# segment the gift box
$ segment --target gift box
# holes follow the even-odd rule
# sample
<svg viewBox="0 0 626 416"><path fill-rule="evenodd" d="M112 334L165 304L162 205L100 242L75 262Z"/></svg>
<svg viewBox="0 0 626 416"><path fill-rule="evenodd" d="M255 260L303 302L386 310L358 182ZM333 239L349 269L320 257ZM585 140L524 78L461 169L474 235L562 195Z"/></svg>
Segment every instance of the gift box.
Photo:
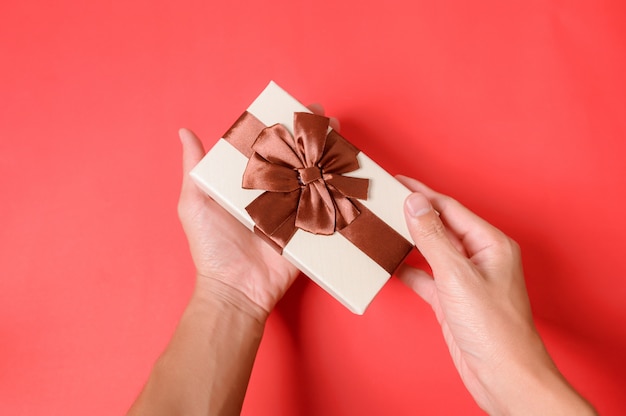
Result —
<svg viewBox="0 0 626 416"><path fill-rule="evenodd" d="M274 83L270 83L192 171L191 175L196 184L247 227L255 232L309 277L353 312L361 315L413 247L403 214L403 203L410 191L353 145L331 128L326 117L312 114L307 108Z"/></svg>

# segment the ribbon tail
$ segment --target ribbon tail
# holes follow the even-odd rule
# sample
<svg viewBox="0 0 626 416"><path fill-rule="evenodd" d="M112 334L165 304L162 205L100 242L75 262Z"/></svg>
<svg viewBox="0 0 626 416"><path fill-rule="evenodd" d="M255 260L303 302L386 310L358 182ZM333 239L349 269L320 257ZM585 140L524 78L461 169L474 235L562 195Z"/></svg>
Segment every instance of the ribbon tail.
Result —
<svg viewBox="0 0 626 416"><path fill-rule="evenodd" d="M350 198L367 199L369 187L369 180L364 178L348 177L340 175L336 175L331 173L332 174L325 174L324 179L328 185L330 185L342 194Z"/></svg>
<svg viewBox="0 0 626 416"><path fill-rule="evenodd" d="M255 231L257 234L261 233L268 239L281 248L284 248L295 232L296 228L295 224L297 203L300 196L300 189L292 192L279 193L275 192L266 192L262 194L250 203L245 209L251 217L255 224Z"/></svg>
<svg viewBox="0 0 626 416"><path fill-rule="evenodd" d="M328 189L321 179L311 183L302 189L302 193L298 205L295 225L299 228L314 234L323 235L330 235L334 233L336 228L336 213L335 204Z"/></svg>
<svg viewBox="0 0 626 416"><path fill-rule="evenodd" d="M335 205L336 213L336 230L340 230L344 228L354 221L360 214L360 210L354 204L351 199L346 197L332 188L333 187L329 187L329 190L332 196Z"/></svg>
<svg viewBox="0 0 626 416"><path fill-rule="evenodd" d="M256 226L254 226L254 233L259 236L279 254L282 254L284 248L291 239L297 230L295 226L295 213L293 213L272 235L268 235Z"/></svg>

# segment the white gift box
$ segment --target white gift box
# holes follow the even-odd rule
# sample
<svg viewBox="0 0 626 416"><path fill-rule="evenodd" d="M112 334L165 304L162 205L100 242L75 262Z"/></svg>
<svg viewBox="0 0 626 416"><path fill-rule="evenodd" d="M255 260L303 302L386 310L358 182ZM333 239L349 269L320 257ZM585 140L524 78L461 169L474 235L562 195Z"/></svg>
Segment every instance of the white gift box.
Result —
<svg viewBox="0 0 626 416"><path fill-rule="evenodd" d="M316 235L298 228L282 250L282 255L354 313L362 314L402 260L408 253L412 245L410 236L404 219L403 204L410 191L363 153L356 155L360 167L344 176L370 179L367 199L357 201L365 207L398 237L398 251L393 264L383 266L350 241L339 232L328 235ZM192 178L199 187L252 231L256 225L246 210L247 206L266 191L242 188L242 180L249 158L226 139L222 137L191 172ZM272 81L246 111L267 127L280 123L293 135L294 112L311 112ZM369 230L369 240L377 240L376 231ZM370 246L377 247L378 241L372 241ZM387 250L384 243L378 249Z"/></svg>

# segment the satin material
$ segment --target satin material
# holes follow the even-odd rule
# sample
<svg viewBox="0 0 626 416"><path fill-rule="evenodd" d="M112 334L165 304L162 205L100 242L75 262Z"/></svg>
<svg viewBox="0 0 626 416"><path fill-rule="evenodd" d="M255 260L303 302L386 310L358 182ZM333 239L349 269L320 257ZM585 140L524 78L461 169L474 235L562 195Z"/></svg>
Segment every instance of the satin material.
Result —
<svg viewBox="0 0 626 416"><path fill-rule="evenodd" d="M284 126L277 124L263 129L252 145L253 154L250 158L243 176L243 188L266 190L258 202L254 200L246 209L259 229L271 236L295 211L295 227L315 234L330 235L351 223L360 213L350 198L367 199L368 179L348 177L341 175L358 169L357 152L352 146L345 146L346 141L327 140L329 118L308 113L294 113L294 137L290 134ZM281 207L267 215L267 206Z"/></svg>
<svg viewBox="0 0 626 416"><path fill-rule="evenodd" d="M294 113L294 136L283 126L279 124L267 127L246 111L223 137L249 159L241 186L247 189L261 189L266 191L249 204L246 209L255 223L254 231L279 252L285 247L298 228L317 234L328 235L339 232L391 275L414 246L357 200L367 198L369 180L342 175L358 169L359 165L356 157L360 151L332 129L328 131L328 118L307 113Z"/></svg>

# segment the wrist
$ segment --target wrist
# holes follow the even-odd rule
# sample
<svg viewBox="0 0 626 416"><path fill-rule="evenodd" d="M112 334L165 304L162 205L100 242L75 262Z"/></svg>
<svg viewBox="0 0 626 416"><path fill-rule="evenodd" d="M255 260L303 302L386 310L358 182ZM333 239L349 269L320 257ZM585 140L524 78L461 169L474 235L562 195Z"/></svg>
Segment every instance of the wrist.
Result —
<svg viewBox="0 0 626 416"><path fill-rule="evenodd" d="M267 311L258 305L240 290L216 278L202 275L197 275L196 284L192 298L192 302L197 304L210 306L213 309L217 308L224 313L228 311L231 312L245 315L256 321L263 327L269 315Z"/></svg>
<svg viewBox="0 0 626 416"><path fill-rule="evenodd" d="M155 365L149 381L133 409L138 414L199 414L240 414L245 394L256 354L262 338L267 313L238 290L218 280L199 276L191 299L168 346Z"/></svg>
<svg viewBox="0 0 626 416"><path fill-rule="evenodd" d="M509 357L504 365L497 371L498 376L484 379L483 385L488 392L493 406L491 410L494 414L511 415L543 414L558 415L595 415L596 413L592 406L576 392L559 371L546 350L541 340L537 334L536 342L529 342L525 348L524 353L515 358Z"/></svg>
<svg viewBox="0 0 626 416"><path fill-rule="evenodd" d="M541 414L560 415L596 415L595 411L591 405L575 391L553 364L552 364L526 375L526 379L518 385L519 401L513 401L503 406L503 414L512 415Z"/></svg>

